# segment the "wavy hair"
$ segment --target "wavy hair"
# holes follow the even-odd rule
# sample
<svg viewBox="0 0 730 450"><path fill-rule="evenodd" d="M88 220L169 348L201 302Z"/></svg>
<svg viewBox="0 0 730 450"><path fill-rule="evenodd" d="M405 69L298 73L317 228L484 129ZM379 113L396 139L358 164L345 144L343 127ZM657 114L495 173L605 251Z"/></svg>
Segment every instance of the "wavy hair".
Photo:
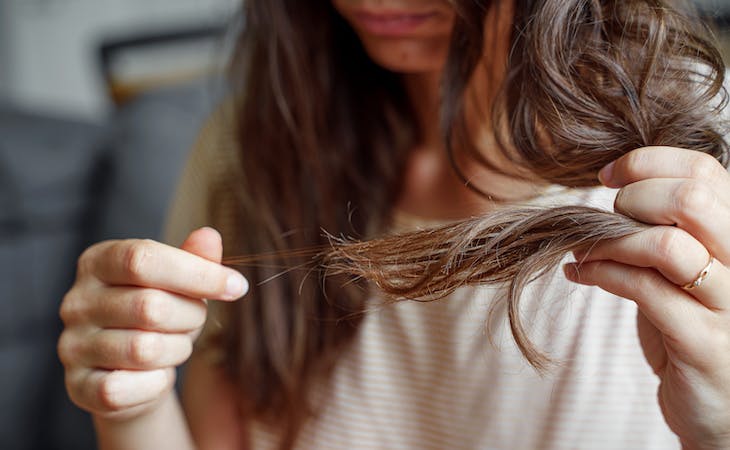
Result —
<svg viewBox="0 0 730 450"><path fill-rule="evenodd" d="M281 448L292 448L300 428L316 409L308 397L314 384L326 381L341 352L352 342L361 323L366 293L363 280L372 279L390 299L436 299L465 284L507 281L510 321L516 341L529 362L544 369L549 359L531 344L519 319L519 293L526 283L557 264L564 253L638 231L644 226L616 214L576 207L557 209L512 208L420 233L377 239L388 229L390 213L401 187L401 172L419 131L399 76L375 65L367 56L357 37L327 1L247 0L244 7L245 26L240 36L232 68L233 80L243 80L237 95L236 122L240 163L221 179L211 197L211 221L224 231L228 263L239 263L253 285L247 299L219 311L224 325L210 342L224 351L223 365L239 390L243 413L282 429ZM708 30L684 3L668 0L515 0L515 15L506 77L494 102L492 122L498 132L501 153L532 178L566 186L596 186L598 169L633 149L648 145L678 146L708 153L727 164L727 151L718 114L725 105L724 65ZM485 50L485 17L496 2L487 0L453 0L457 16L443 82L442 125L447 148L456 171L460 154L490 165L468 133L466 97ZM330 251L332 244L329 235L357 235L361 242L341 241ZM325 270L294 270L324 264ZM500 248L500 259L492 256Z"/></svg>

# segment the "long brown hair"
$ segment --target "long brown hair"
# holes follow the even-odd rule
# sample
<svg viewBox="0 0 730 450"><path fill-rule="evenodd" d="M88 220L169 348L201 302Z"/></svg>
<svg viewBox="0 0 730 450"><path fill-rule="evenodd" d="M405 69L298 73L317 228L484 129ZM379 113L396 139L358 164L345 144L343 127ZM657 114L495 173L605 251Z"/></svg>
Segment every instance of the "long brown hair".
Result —
<svg viewBox="0 0 730 450"><path fill-rule="evenodd" d="M232 79L240 81L236 119L240 164L222 177L211 199L211 218L224 232L228 255L268 255L266 263L242 268L253 285L247 298L222 310L223 327L218 344L226 351L225 368L240 390L243 413L281 428L283 448L292 446L298 430L312 411L308 395L314 383L325 382L341 351L354 339L362 314L366 292L362 282L343 282L351 274L378 279L379 275L358 270L367 262L397 255L383 251L392 241L367 251L341 252L328 260L334 270L281 270L312 266L312 251L330 245L331 236L347 235L367 240L383 234L400 186L400 173L419 132L399 77L373 64L353 32L327 1L247 0L244 9L245 24L235 54ZM670 145L704 151L725 161L727 153L716 114L724 105L724 66L708 32L684 4L668 0L517 0L508 75L493 111L503 154L540 180L571 186L594 186L598 169L630 150L645 145ZM487 0L453 1L457 17L443 83L442 124L448 151L482 159L467 130L464 97L484 50L484 18L494 2ZM487 223L486 240L449 241L451 254L491 242L506 222L531 234L525 223L542 224L539 243L531 239L535 273L570 249L637 230L638 225L586 210L528 211ZM402 257L425 255L448 229L439 234L399 237L397 242L415 244ZM556 243L543 225L555 222L566 214L581 215L585 221L564 221L559 233L576 237ZM539 358L518 322L512 326L525 354L539 365ZM512 276L506 268L495 277L462 278L446 285L499 280ZM446 260L435 254L433 276L418 283L428 286ZM406 297L417 294L418 282L399 293ZM586 226L606 232L586 237ZM381 284L398 274L386 271ZM526 255L524 248L513 254Z"/></svg>

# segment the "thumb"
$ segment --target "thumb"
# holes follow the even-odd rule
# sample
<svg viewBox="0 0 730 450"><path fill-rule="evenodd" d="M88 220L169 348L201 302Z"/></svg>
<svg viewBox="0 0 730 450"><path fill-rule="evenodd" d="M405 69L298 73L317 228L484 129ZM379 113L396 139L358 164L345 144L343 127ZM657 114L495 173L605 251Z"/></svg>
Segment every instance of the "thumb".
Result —
<svg viewBox="0 0 730 450"><path fill-rule="evenodd" d="M221 235L215 229L208 227L204 227L192 232L183 243L180 248L195 255L216 263L221 263L223 248Z"/></svg>
<svg viewBox="0 0 730 450"><path fill-rule="evenodd" d="M192 232L181 245L181 249L197 256L215 263L220 264L222 260L223 247L220 233L214 229L209 227L204 227ZM248 290L248 281L239 273L230 269L236 276L229 276L226 287L226 292L230 299L235 299L245 294Z"/></svg>

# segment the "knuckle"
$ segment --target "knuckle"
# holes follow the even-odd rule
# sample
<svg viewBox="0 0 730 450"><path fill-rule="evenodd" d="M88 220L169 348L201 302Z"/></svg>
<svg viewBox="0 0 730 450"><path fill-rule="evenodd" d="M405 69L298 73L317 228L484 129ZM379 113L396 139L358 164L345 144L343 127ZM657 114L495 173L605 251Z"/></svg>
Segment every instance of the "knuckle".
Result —
<svg viewBox="0 0 730 450"><path fill-rule="evenodd" d="M82 382L82 378L78 376L78 371L66 369L64 372L64 385L70 399L74 404L83 409L88 410L90 409L88 400L88 395L84 395L88 390L86 384Z"/></svg>
<svg viewBox="0 0 730 450"><path fill-rule="evenodd" d="M675 190L674 195L674 206L676 213L685 218L692 218L701 217L712 213L717 203L717 197L715 193L706 182L693 179L689 179L680 183Z"/></svg>
<svg viewBox="0 0 730 450"><path fill-rule="evenodd" d="M195 314L192 323L192 328L196 330L201 328L205 325L207 318L207 309L205 305L201 303L198 309L198 313Z"/></svg>
<svg viewBox="0 0 730 450"><path fill-rule="evenodd" d="M682 256L686 246L684 243L686 236L683 231L675 227L662 227L656 237L654 245L654 255L661 261L673 260Z"/></svg>
<svg viewBox="0 0 730 450"><path fill-rule="evenodd" d="M647 165L648 153L643 151L635 151L627 154L623 159L622 169L629 177L633 177L641 173L643 169Z"/></svg>
<svg viewBox="0 0 730 450"><path fill-rule="evenodd" d="M160 358L162 354L162 341L160 337L152 333L139 333L132 337L130 341L130 358L133 363L139 366L147 368L155 367L156 363Z"/></svg>
<svg viewBox="0 0 730 450"><path fill-rule="evenodd" d="M185 361L190 358L194 349L192 339L189 338L189 336L185 336L185 340L183 345L182 358L182 359L181 363Z"/></svg>
<svg viewBox="0 0 730 450"><path fill-rule="evenodd" d="M152 245L150 240L130 240L123 243L122 255L123 261L123 267L125 272L133 282L137 281L141 281L145 279L145 274L149 267L149 260L152 253Z"/></svg>
<svg viewBox="0 0 730 450"><path fill-rule="evenodd" d="M135 296L132 302L132 309L135 320L143 329L157 329L164 326L170 318L171 310L167 302L163 300L155 290L140 290Z"/></svg>
<svg viewBox="0 0 730 450"><path fill-rule="evenodd" d="M82 252L77 261L77 276L80 277L88 274L92 272L94 265L95 254L97 253L98 243L87 248Z"/></svg>
<svg viewBox="0 0 730 450"><path fill-rule="evenodd" d="M82 399L82 397L80 394L81 389L76 382L70 379L68 375L65 378L64 384L70 400L77 406L82 409L86 409L86 406Z"/></svg>
<svg viewBox="0 0 730 450"><path fill-rule="evenodd" d="M74 289L65 295L61 303L59 310L59 316L62 322L67 326L80 320L83 316L82 309L79 304L80 302L76 299L76 295Z"/></svg>
<svg viewBox="0 0 730 450"><path fill-rule="evenodd" d="M119 398L119 392L120 388L118 380L114 375L114 371L102 376L99 381L97 391L97 399L102 408L107 411L117 411L123 408Z"/></svg>
<svg viewBox="0 0 730 450"><path fill-rule="evenodd" d="M64 366L70 366L74 360L76 355L78 355L78 345L72 333L68 331L63 331L59 337L57 344L57 352L59 359Z"/></svg>
<svg viewBox="0 0 730 450"><path fill-rule="evenodd" d="M170 353L167 363L168 365L175 366L185 363L190 357L194 351L193 342L190 336L185 334L176 335L174 349Z"/></svg>
<svg viewBox="0 0 730 450"><path fill-rule="evenodd" d="M689 166L690 174L691 177L701 180L710 180L717 176L720 172L721 166L717 160L712 156L705 153L698 152L692 159Z"/></svg>
<svg viewBox="0 0 730 450"><path fill-rule="evenodd" d="M614 200L614 208L624 214L630 217L632 216L629 210L626 206L629 203L626 198L627 194L627 190L624 188L618 189L618 191Z"/></svg>
<svg viewBox="0 0 730 450"><path fill-rule="evenodd" d="M656 272L650 271L643 271L633 278L634 288L638 292L649 292L656 291L657 286L660 282L660 276Z"/></svg>

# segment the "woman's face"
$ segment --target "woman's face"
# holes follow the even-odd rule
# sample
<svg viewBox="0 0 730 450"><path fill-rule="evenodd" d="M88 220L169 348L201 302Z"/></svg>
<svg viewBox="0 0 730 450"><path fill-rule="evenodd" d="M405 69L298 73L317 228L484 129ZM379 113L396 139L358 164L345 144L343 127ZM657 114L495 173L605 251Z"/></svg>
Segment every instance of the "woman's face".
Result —
<svg viewBox="0 0 730 450"><path fill-rule="evenodd" d="M391 71L402 73L422 73L440 71L444 66L448 53L450 38L454 20L454 12L448 0L332 0L333 6L355 30L368 54L377 64Z"/></svg>

